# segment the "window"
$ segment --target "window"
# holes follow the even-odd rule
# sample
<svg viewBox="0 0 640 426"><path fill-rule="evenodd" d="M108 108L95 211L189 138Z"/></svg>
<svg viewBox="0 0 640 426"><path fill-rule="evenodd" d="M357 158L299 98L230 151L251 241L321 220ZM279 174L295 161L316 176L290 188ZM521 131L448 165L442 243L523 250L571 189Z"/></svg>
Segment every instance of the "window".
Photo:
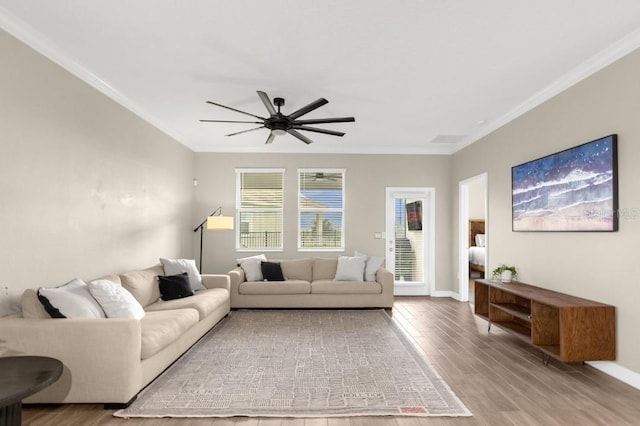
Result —
<svg viewBox="0 0 640 426"><path fill-rule="evenodd" d="M236 169L236 207L237 217L236 250L241 251L268 250L282 250L283 208L283 181L284 169Z"/></svg>
<svg viewBox="0 0 640 426"><path fill-rule="evenodd" d="M299 187L298 196L298 208L299 212L298 229L298 247L300 251L313 250L344 251L344 179L345 171L341 169L298 169L298 176Z"/></svg>

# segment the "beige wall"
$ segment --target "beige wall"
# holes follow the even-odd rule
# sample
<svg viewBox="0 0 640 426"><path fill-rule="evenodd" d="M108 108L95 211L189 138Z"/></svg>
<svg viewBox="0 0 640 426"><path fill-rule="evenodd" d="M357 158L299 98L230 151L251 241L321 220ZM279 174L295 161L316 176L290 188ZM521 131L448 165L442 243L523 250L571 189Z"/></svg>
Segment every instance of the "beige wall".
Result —
<svg viewBox="0 0 640 426"><path fill-rule="evenodd" d="M479 179L473 181L469 183L468 188L468 217L471 219L485 219L485 183L483 179Z"/></svg>
<svg viewBox="0 0 640 426"><path fill-rule="evenodd" d="M199 223L218 206L222 206L225 214L235 214L235 168L268 167L285 168L284 185L285 200L284 221L284 251L267 254L272 259L312 256L337 256L338 253L297 252L297 168L344 168L346 187L345 223L346 250L343 254L351 255L356 250L379 256L384 256L384 240L374 239L374 233L385 231L385 187L434 187L436 191L435 290L450 290L452 280L450 231L452 224L450 174L451 156L358 155L242 154L197 153L196 158L196 173L199 183L197 188L194 223ZM205 233L203 263L205 272L226 272L235 266L235 259L253 254L235 252L234 233L227 231L210 231ZM197 258L199 239L194 247Z"/></svg>
<svg viewBox="0 0 640 426"><path fill-rule="evenodd" d="M638 164L640 157L640 85L637 80L640 67L640 50L627 56L453 156L453 183L483 172L488 172L489 222L489 265L491 269L502 263L514 264L518 267L522 281L574 295L615 305L617 309L617 358L619 365L640 373L640 340L637 336L637 328L640 323L640 285L637 281L640 273L637 251L640 233L640 168ZM511 215L510 174L512 166L607 135L613 133L618 133L620 231L613 233L524 233L511 231ZM458 249L454 246L454 255L456 259ZM457 195L453 201L457 206Z"/></svg>
<svg viewBox="0 0 640 426"><path fill-rule="evenodd" d="M25 288L61 284L75 277L90 279L108 273L149 266L157 262L159 256L192 256L192 237L190 233L193 199L192 175L194 154L186 148L4 32L0 31L0 170L0 315L6 313Z"/></svg>

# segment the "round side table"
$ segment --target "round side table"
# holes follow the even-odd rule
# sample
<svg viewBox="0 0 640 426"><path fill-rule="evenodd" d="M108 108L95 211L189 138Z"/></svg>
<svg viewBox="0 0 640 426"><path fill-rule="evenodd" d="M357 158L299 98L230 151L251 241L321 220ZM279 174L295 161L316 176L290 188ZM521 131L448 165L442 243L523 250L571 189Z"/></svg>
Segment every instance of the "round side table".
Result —
<svg viewBox="0 0 640 426"><path fill-rule="evenodd" d="M39 356L13 356L9 357L0 357L0 426L20 425L22 416L22 399L27 397L43 389L56 381L61 376L63 369L62 362L54 358Z"/></svg>

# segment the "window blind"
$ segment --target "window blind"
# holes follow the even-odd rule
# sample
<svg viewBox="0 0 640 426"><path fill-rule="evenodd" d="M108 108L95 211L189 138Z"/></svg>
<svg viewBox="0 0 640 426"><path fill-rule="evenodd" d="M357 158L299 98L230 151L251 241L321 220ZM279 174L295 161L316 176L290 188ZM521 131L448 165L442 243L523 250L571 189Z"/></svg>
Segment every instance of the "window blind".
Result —
<svg viewBox="0 0 640 426"><path fill-rule="evenodd" d="M236 173L237 177L237 218L236 249L240 251L259 250L282 250L283 210L283 180L284 170L278 169L261 170L249 169L237 169Z"/></svg>
<svg viewBox="0 0 640 426"><path fill-rule="evenodd" d="M299 217L298 222L298 250L344 250L344 169L299 169L298 174L299 189L298 194Z"/></svg>

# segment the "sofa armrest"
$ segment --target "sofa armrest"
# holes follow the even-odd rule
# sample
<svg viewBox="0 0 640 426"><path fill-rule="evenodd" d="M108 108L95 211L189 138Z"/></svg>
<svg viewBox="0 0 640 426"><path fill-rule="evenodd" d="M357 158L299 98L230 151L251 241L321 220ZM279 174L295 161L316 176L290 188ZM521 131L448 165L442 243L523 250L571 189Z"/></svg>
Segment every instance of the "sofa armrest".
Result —
<svg viewBox="0 0 640 426"><path fill-rule="evenodd" d="M100 386L96 392L107 396L106 402L124 402L133 397L142 386L141 349L141 324L139 320L129 319L27 319L17 316L0 318L0 356L29 355L47 356L59 359L64 365L63 375L56 383L31 398L27 402L96 402L95 396L88 390Z"/></svg>
<svg viewBox="0 0 640 426"><path fill-rule="evenodd" d="M230 291L230 279L228 275L224 274L201 274L202 279L202 283L204 287L208 289L217 288L221 288Z"/></svg>
<svg viewBox="0 0 640 426"><path fill-rule="evenodd" d="M383 267L380 267L376 273L376 281L381 284L382 288L382 293L393 297L394 291L394 279L393 275L390 271Z"/></svg>
<svg viewBox="0 0 640 426"><path fill-rule="evenodd" d="M228 275L230 279L230 283L231 289L230 291L231 295L235 295L239 294L239 285L245 281L246 279L243 269L241 267L237 267L230 271L229 271Z"/></svg>

